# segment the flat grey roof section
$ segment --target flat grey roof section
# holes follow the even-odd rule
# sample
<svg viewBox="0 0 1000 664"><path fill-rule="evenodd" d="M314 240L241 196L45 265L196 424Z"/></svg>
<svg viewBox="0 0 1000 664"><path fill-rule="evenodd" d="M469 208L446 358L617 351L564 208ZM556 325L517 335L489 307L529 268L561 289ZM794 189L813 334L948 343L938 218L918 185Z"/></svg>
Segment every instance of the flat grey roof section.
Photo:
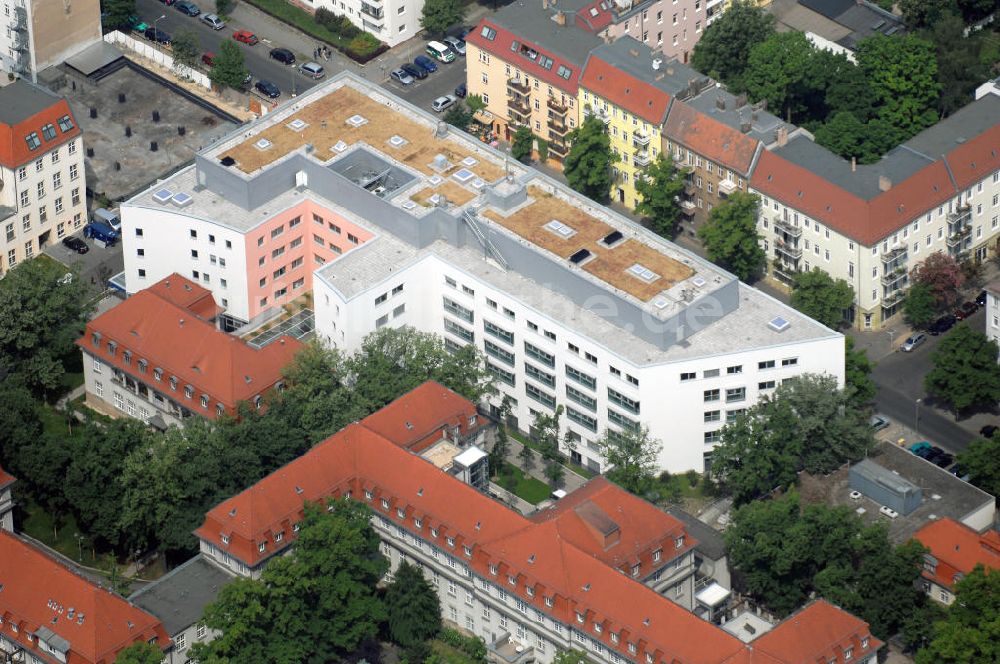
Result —
<svg viewBox="0 0 1000 664"><path fill-rule="evenodd" d="M198 555L175 569L155 582L138 591L129 597L129 601L160 619L171 638L199 621L202 617L205 607L216 599L222 587L235 578Z"/></svg>
<svg viewBox="0 0 1000 664"><path fill-rule="evenodd" d="M764 110L754 112L746 103L739 105L736 96L719 87L710 87L693 98L685 100L686 104L730 127L739 130L742 121L751 121L751 128L748 135L767 144L776 140L776 133L779 128L788 127L789 133L795 129L795 125L789 125L776 116ZM723 110L718 107L718 102L720 98L725 102Z"/></svg>
<svg viewBox="0 0 1000 664"><path fill-rule="evenodd" d="M932 159L937 159L969 140L990 129L1000 121L1000 96L989 94L966 105L951 115L922 132L903 144L906 149L923 155Z"/></svg>
<svg viewBox="0 0 1000 664"><path fill-rule="evenodd" d="M701 552L711 560L719 560L727 555L724 539L721 533L691 514L677 507L667 507L667 512L684 523L686 529L697 542L695 549Z"/></svg>
<svg viewBox="0 0 1000 664"><path fill-rule="evenodd" d="M66 60L66 64L84 75L89 77L96 72L113 64L124 57L121 51L115 45L100 41L93 44L74 56Z"/></svg>
<svg viewBox="0 0 1000 664"><path fill-rule="evenodd" d="M62 98L23 79L17 81L4 87L0 87L0 124L15 125L50 107Z"/></svg>
<svg viewBox="0 0 1000 664"><path fill-rule="evenodd" d="M858 500L850 499L849 473L850 463L827 476L812 476L804 472L800 474L800 494L804 503L849 507L853 510L865 508L862 518L867 522L880 522L888 525L890 541L898 544L906 542L927 522L948 517L960 522L987 505L993 505L994 497L911 453L906 449L887 442L880 442L868 459L920 488L923 495L923 503L908 515L891 519L879 514L879 504L865 496Z"/></svg>
<svg viewBox="0 0 1000 664"><path fill-rule="evenodd" d="M574 14L588 4L590 0L562 0L548 9L544 8L539 0L531 0L527 2L514 2L501 9L488 19L523 39L530 40L543 49L557 54L572 64L582 66L591 50L604 42L601 38L574 25ZM552 18L558 10L567 13L565 26L561 26Z"/></svg>
<svg viewBox="0 0 1000 664"><path fill-rule="evenodd" d="M664 60L662 52L654 52L646 45L630 37L622 37L610 43L603 44L594 49L591 55L614 66L672 96L676 96L688 88L692 80L702 80L708 77L675 59ZM654 59L661 61L655 70L652 65Z"/></svg>

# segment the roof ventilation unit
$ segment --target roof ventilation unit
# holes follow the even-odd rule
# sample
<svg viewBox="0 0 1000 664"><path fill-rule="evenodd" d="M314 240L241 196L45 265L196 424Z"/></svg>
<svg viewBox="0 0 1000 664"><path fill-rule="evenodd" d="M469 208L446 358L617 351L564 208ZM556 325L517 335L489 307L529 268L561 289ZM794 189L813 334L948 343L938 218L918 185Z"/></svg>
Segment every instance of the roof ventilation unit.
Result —
<svg viewBox="0 0 1000 664"><path fill-rule="evenodd" d="M189 206L193 201L193 197L185 192L177 192L172 196L171 201L173 205L179 208L183 208Z"/></svg>
<svg viewBox="0 0 1000 664"><path fill-rule="evenodd" d="M707 282L703 277L699 276L695 276L692 280L692 284L696 287L703 287Z"/></svg>
<svg viewBox="0 0 1000 664"><path fill-rule="evenodd" d="M158 203L164 205L170 201L174 193L169 189L164 188L157 191L153 194L153 200Z"/></svg>
<svg viewBox="0 0 1000 664"><path fill-rule="evenodd" d="M294 131L300 132L309 125L298 117L287 124L287 126Z"/></svg>
<svg viewBox="0 0 1000 664"><path fill-rule="evenodd" d="M340 153L344 152L349 146L343 141L339 140L332 148L335 152Z"/></svg>
<svg viewBox="0 0 1000 664"><path fill-rule="evenodd" d="M658 310L662 310L666 308L670 303L667 298L662 296L657 296L652 302L653 306Z"/></svg>
<svg viewBox="0 0 1000 664"><path fill-rule="evenodd" d="M584 261L591 256L591 252L585 248L579 250L573 254L569 258L570 262L577 265Z"/></svg>
<svg viewBox="0 0 1000 664"><path fill-rule="evenodd" d="M390 146L394 148L400 148L407 144L407 140L401 136L397 135L393 135L387 141Z"/></svg>
<svg viewBox="0 0 1000 664"><path fill-rule="evenodd" d="M783 318L779 316L774 318L769 321L768 326L773 330L777 332L783 332L790 327L790 322Z"/></svg>
<svg viewBox="0 0 1000 664"><path fill-rule="evenodd" d="M604 237L602 241L605 245L610 246L618 242L623 238L623 234L620 231L616 230L610 233Z"/></svg>
<svg viewBox="0 0 1000 664"><path fill-rule="evenodd" d="M346 122L353 127L357 128L362 126L368 123L367 119L359 114L356 114L348 118Z"/></svg>
<svg viewBox="0 0 1000 664"><path fill-rule="evenodd" d="M265 138L260 138L254 143L254 147L261 151L266 150L272 147L272 142Z"/></svg>

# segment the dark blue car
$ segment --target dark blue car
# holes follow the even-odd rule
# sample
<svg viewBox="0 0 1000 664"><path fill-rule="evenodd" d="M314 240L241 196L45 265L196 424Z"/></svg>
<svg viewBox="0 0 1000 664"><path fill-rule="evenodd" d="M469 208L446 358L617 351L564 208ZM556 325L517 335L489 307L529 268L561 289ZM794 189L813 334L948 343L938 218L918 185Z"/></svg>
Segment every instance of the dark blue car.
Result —
<svg viewBox="0 0 1000 664"><path fill-rule="evenodd" d="M438 68L435 62L426 56L420 55L414 59L414 64L419 67L430 73L436 72Z"/></svg>
<svg viewBox="0 0 1000 664"><path fill-rule="evenodd" d="M411 63L404 63L400 68L411 76L418 79L427 79L428 73L426 70Z"/></svg>

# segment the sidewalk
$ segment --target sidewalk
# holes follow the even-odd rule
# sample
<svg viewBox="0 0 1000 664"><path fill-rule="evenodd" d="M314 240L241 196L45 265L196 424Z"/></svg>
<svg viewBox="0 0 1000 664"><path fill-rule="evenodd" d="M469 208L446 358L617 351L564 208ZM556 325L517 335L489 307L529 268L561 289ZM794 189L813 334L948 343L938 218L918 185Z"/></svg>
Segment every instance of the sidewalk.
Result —
<svg viewBox="0 0 1000 664"><path fill-rule="evenodd" d="M551 486L550 480L544 474L545 463L540 453L532 449L533 461L530 469L524 469L520 454L524 446L513 437L509 437L506 460L513 465L523 470L529 475ZM574 472L571 468L564 466L565 470L562 482L560 487L569 493L583 486L588 480Z"/></svg>

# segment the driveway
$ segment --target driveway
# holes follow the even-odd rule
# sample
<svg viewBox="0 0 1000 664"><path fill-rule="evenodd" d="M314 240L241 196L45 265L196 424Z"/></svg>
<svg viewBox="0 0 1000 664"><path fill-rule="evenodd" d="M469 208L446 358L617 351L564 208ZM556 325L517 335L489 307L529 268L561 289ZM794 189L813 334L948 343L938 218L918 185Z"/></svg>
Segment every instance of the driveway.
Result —
<svg viewBox="0 0 1000 664"><path fill-rule="evenodd" d="M92 284L98 289L103 290L105 281L112 276L122 271L124 267L121 241L111 248L103 248L97 245L93 240L84 238L82 231L74 235L87 244L90 250L85 254L79 254L65 247L59 240L43 248L45 254L63 264L77 269L81 279Z"/></svg>

